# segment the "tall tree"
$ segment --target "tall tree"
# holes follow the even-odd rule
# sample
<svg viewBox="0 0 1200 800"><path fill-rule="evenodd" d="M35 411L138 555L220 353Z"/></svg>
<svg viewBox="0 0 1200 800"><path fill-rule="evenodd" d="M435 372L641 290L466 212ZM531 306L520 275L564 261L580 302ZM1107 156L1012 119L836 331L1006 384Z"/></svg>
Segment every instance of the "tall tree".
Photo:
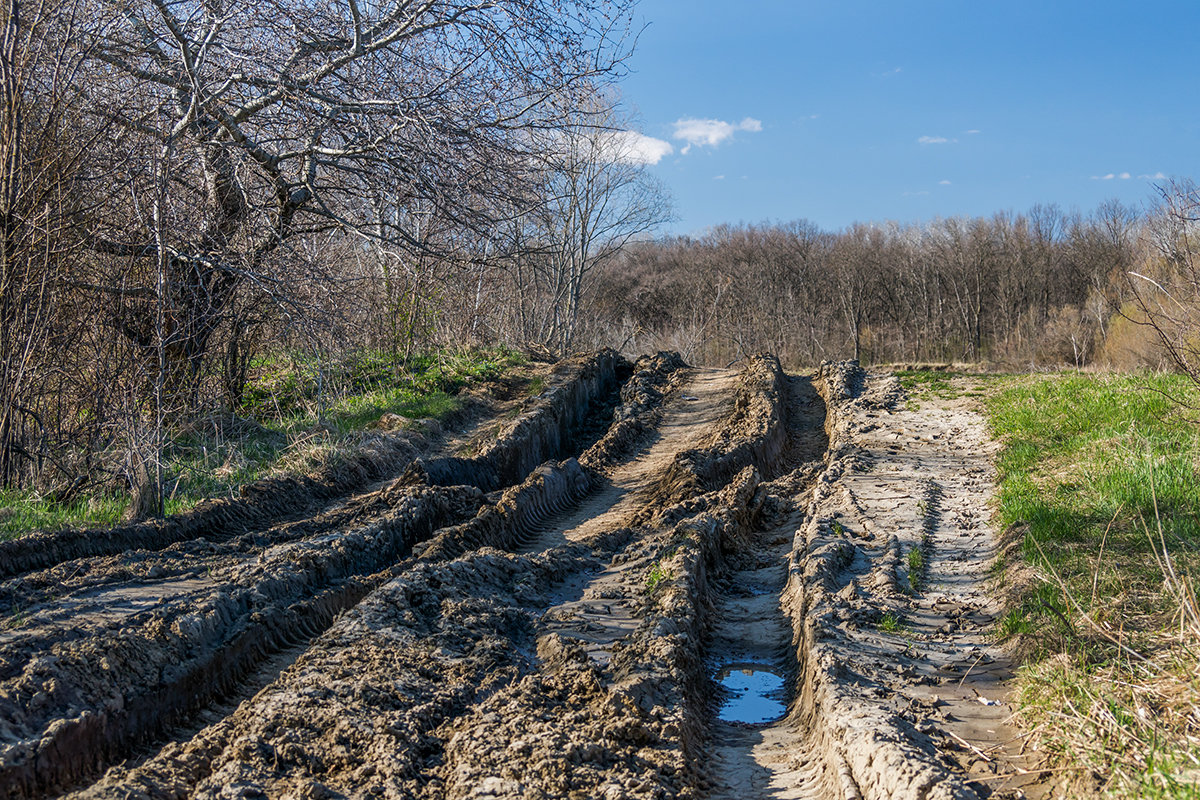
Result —
<svg viewBox="0 0 1200 800"><path fill-rule="evenodd" d="M82 84L97 120L116 122L123 132L96 161L124 175L99 198L107 226L92 241L93 250L118 260L123 272L103 289L122 298L121 330L138 346L152 351L157 305L165 306L162 344L173 383L195 377L238 288L248 282L284 294L287 288L270 269L272 253L297 235L336 228L371 238L380 231L368 197L386 193L400 206L419 203L457 224L484 228L504 201L519 196L540 131L562 124L564 111L553 100L620 70L629 0L114 0L98 0L89 21L89 72ZM387 230L417 249L426 244L402 225ZM163 162L170 162L168 192L156 192ZM162 267L165 302L159 303L154 283L157 265Z"/></svg>

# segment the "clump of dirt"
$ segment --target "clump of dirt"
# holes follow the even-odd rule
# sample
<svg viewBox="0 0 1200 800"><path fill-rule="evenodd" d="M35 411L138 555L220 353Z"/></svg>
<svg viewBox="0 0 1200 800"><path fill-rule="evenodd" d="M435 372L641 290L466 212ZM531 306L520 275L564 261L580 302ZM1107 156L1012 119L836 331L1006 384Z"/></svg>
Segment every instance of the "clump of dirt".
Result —
<svg viewBox="0 0 1200 800"><path fill-rule="evenodd" d="M786 439L782 416L782 390L785 377L777 358L769 353L748 360L735 388L733 411L729 419L715 429L712 434L700 447L679 453L670 469L662 477L655 492L660 510L691 500L728 483L745 466L756 464L769 476L777 469Z"/></svg>

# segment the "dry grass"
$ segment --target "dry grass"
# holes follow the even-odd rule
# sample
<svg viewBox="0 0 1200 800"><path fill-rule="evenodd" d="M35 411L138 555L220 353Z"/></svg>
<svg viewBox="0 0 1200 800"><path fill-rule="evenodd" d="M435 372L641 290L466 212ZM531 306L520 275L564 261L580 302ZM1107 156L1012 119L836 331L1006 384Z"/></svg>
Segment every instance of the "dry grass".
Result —
<svg viewBox="0 0 1200 800"><path fill-rule="evenodd" d="M1043 577L1059 594L1074 623L1075 646L1023 668L1020 683L1020 714L1023 724L1038 731L1038 747L1069 768L1064 775L1067 790L1074 795L1097 794L1133 798L1200 798L1200 618L1195 579L1181 572L1169 550L1160 517L1156 514L1154 526L1141 525L1162 580L1161 593L1175 608L1170 618L1125 615L1097 603L1098 574L1094 576L1091 597L1081 597L1043 560Z"/></svg>

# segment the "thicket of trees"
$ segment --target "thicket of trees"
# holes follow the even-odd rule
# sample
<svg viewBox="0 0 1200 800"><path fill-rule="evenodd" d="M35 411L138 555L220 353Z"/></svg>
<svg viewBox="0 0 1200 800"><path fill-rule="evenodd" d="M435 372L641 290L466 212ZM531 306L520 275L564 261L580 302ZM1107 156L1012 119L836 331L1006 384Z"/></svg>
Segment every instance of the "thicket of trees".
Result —
<svg viewBox="0 0 1200 800"><path fill-rule="evenodd" d="M169 439L199 419L243 413L247 383L263 356L300 352L319 366L364 348L389 355L399 377L410 357L432 348L508 345L549 356L603 344L634 351L674 348L696 363L723 363L767 349L795 364L848 356L869 360L991 360L1019 366L1152 363L1171 356L1199 380L1200 270L1194 257L1198 191L1188 183L1165 186L1162 207L1147 217L1112 202L1085 216L1043 205L1023 214L907 225L859 225L834 234L804 223L718 228L699 238L651 238L671 207L650 175L615 90L631 45L629 0L0 0L0 490L30 490L62 502L99 486L128 486L134 517L162 512L162 450Z"/></svg>
<svg viewBox="0 0 1200 800"><path fill-rule="evenodd" d="M1146 320L1132 305L1131 270L1151 257L1147 240L1148 222L1132 209L1111 201L1088 215L1068 214L1053 206L1038 206L1023 214L998 214L991 218L951 218L918 225L858 225L834 234L804 222L767 226L717 227L701 237L663 239L634 246L599 276L589 300L590 342L626 342L635 349L672 347L699 361L720 364L753 352L770 349L792 363L811 364L826 358L857 358L867 361L992 361L1014 366L1084 366L1104 358L1128 367L1143 357L1126 353L1148 337L1135 323Z"/></svg>
<svg viewBox="0 0 1200 800"><path fill-rule="evenodd" d="M660 213L639 160L616 146L626 140L612 87L629 52L629 0L39 0L3 0L0 11L0 488L30 488L64 501L97 482L125 482L133 489L133 516L161 513L163 443L189 421L216 408L238 411L255 357L291 349L325 360L346 349L369 347L393 354L398 373L414 350L439 342L539 341L558 351L572 344L584 277L630 237L648 230Z"/></svg>

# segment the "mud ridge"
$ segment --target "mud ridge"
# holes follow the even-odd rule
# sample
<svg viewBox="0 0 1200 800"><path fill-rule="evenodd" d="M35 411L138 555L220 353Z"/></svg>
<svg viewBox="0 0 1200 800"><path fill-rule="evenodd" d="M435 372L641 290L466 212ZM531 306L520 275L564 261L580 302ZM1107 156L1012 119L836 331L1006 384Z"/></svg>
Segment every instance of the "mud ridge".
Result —
<svg viewBox="0 0 1200 800"><path fill-rule="evenodd" d="M829 412L830 457L820 478L792 555L785 598L794 627L800 694L790 714L807 733L811 760L811 782L829 794L866 800L932 800L979 797L955 772L944 765L934 741L882 701L892 693L849 644L844 627L878 623L887 604L869 599L871 591L884 591L879 597L895 596L909 581L901 566L904 549L895 534L871 531L863 518L845 518L848 476L869 466L854 441L855 430L851 425L854 407L888 409L900 395L894 380L866 391L866 375L853 361L822 365L820 376ZM929 510L921 528L908 534L917 547L930 527ZM935 487L930 486L922 504L936 499Z"/></svg>
<svg viewBox="0 0 1200 800"><path fill-rule="evenodd" d="M746 466L754 464L768 477L773 477L779 465L786 441L786 432L782 418L782 399L785 376L777 358L769 353L749 359L735 390L733 413L729 420L717 428L710 439L699 447L678 454L672 467L664 474L655 493L660 499L660 506L670 506L698 497L727 483Z"/></svg>
<svg viewBox="0 0 1200 800"><path fill-rule="evenodd" d="M658 421L666 395L676 388L686 366L677 353L660 353L652 357L643 357L635 364L633 373L621 390L622 403L613 411L614 421L603 436L576 459L545 463L536 468L519 484L505 490L495 504L483 508L477 517L465 523L439 532L429 541L415 550L413 555L424 560L446 560L483 546L511 550L534 534L548 519L569 509L595 490L603 480L604 472L627 458Z"/></svg>
<svg viewBox="0 0 1200 800"><path fill-rule="evenodd" d="M30 533L14 540L0 541L0 578L49 567L62 562L87 557L113 555L130 549L159 549L177 542L203 537L222 538L244 531L264 527L285 517L300 514L387 477L411 461L428 442L422 435L411 433L373 435L353 455L337 459L312 476L265 478L243 486L240 497L202 501L195 509L162 519L100 528L72 529Z"/></svg>
<svg viewBox="0 0 1200 800"><path fill-rule="evenodd" d="M82 641L64 641L44 649L39 642L8 641L0 649L0 671L7 675L0 687L0 717L4 726L0 755L0 796L33 797L54 787L65 787L128 750L132 743L154 735L236 682L267 654L321 631L336 614L361 599L377 581L363 577L384 568L447 521L476 512L483 498L475 487L406 489L394 510L379 521L352 533L334 534L269 550L253 562L234 567L229 578L114 623Z"/></svg>
<svg viewBox="0 0 1200 800"><path fill-rule="evenodd" d="M574 442L575 434L595 413L595 405L618 393L621 378L628 377L632 371L631 365L613 349L606 348L592 354L568 360L556 367L556 372L568 377L559 381L534 401L531 409L503 428L495 441L485 446L479 454L471 458L453 457L415 460L402 478L405 483L429 485L474 485L487 492L519 482L542 462L586 449Z"/></svg>

